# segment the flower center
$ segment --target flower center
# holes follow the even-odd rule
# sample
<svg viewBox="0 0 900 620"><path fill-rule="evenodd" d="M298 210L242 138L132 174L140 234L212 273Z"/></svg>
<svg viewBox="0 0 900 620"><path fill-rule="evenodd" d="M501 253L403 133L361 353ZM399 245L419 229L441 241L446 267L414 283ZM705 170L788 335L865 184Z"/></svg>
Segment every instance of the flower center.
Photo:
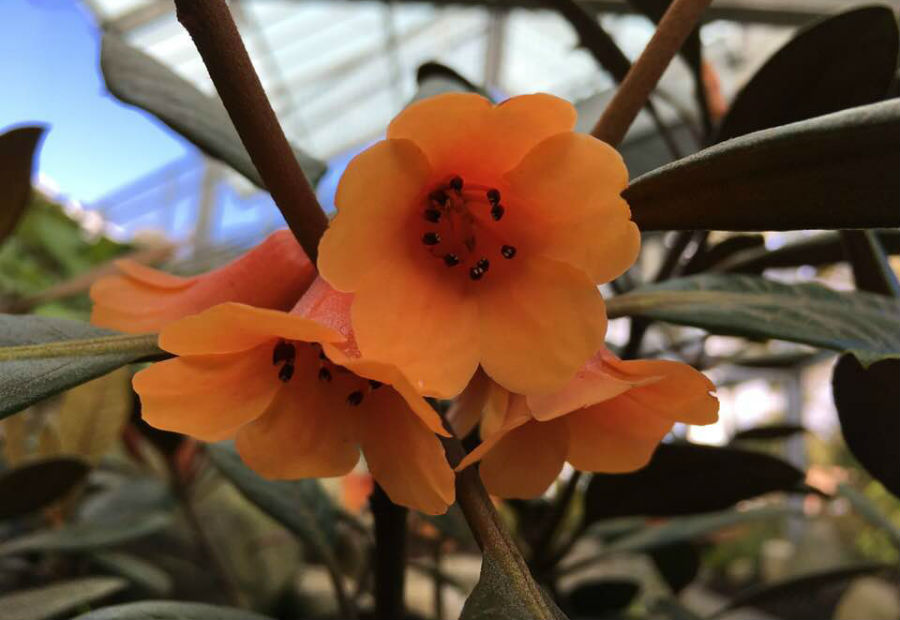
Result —
<svg viewBox="0 0 900 620"><path fill-rule="evenodd" d="M443 262L447 268L460 268L466 270L471 281L481 281L489 271L492 259L498 257L509 260L516 256L517 250L515 246L503 240L497 228L490 225L502 220L506 214L506 208L501 202L501 195L498 189L476 184L467 184L462 177L455 175L432 191L426 197L423 214L426 225L420 241L428 253Z"/></svg>
<svg viewBox="0 0 900 620"><path fill-rule="evenodd" d="M281 340L273 346L272 362L277 368L277 378L286 384L292 380L298 367L307 372L314 372L318 382L329 385L331 389L336 389L346 394L345 402L349 406L357 406L362 403L366 395L383 386L381 382L360 377L345 368L330 361L324 353L320 345L285 340Z"/></svg>

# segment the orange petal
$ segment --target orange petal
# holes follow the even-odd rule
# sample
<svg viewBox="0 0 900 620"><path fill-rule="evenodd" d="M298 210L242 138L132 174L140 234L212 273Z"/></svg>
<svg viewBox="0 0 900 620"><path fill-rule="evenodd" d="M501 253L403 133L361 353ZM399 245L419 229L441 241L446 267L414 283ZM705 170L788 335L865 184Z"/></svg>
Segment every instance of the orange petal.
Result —
<svg viewBox="0 0 900 620"><path fill-rule="evenodd" d="M545 94L525 95L511 98L495 106L479 95L471 93L448 93L419 101L409 106L394 119L387 129L387 138L404 138L414 141L425 153L433 169L447 175L462 174L484 182L514 167L532 147L546 137L573 129L576 119L575 108L564 100Z"/></svg>
<svg viewBox="0 0 900 620"><path fill-rule="evenodd" d="M317 277L290 312L293 314L314 321L341 334L346 341L356 341L352 329L350 311L353 295L335 290L328 282L321 277Z"/></svg>
<svg viewBox="0 0 900 620"><path fill-rule="evenodd" d="M560 418L569 427L569 447L567 459L576 469L595 472L616 473L633 471L646 465L658 444L674 425L673 420L658 416L630 397L633 391Z"/></svg>
<svg viewBox="0 0 900 620"><path fill-rule="evenodd" d="M346 402L346 394L334 389L317 379L318 359L312 348L297 348L294 377L280 389L271 404L259 418L241 428L237 435L236 446L242 458L254 471L267 478L282 479L337 476L349 472L358 461L359 451L356 441L356 429L359 412Z"/></svg>
<svg viewBox="0 0 900 620"><path fill-rule="evenodd" d="M559 475L566 458L568 430L564 422L556 420L548 422L531 421L509 432L483 457L480 467L480 475L489 493L500 497L529 499L541 496Z"/></svg>
<svg viewBox="0 0 900 620"><path fill-rule="evenodd" d="M342 340L340 334L329 328L308 319L283 312L258 308L236 303L223 303L198 314L189 316L166 326L160 334L159 343L162 349L178 355L220 354L242 351L279 338L309 342L334 342Z"/></svg>
<svg viewBox="0 0 900 620"><path fill-rule="evenodd" d="M619 193L627 186L628 174L620 155L610 146L588 135L571 133L564 133L547 138L533 148L515 169L505 175L511 196L505 200L522 213L521 218L540 229L543 246L542 253L551 258L566 262L586 271L595 283L613 280L635 262L640 248L640 236L636 225L630 221L630 209Z"/></svg>
<svg viewBox="0 0 900 620"><path fill-rule="evenodd" d="M361 425L360 440L367 464L374 478L384 489L393 502L429 514L443 514L455 499L454 474L447 462L443 447L437 437L406 407L403 399L393 390L382 388L368 395L363 403L365 409L360 418Z"/></svg>
<svg viewBox="0 0 900 620"><path fill-rule="evenodd" d="M513 395L507 390L495 382L491 380L480 428L480 436L484 439L502 431L511 429L512 420L520 417L529 418L530 413L526 416L515 416L521 409L512 409L513 404L521 404L511 402Z"/></svg>
<svg viewBox="0 0 900 620"><path fill-rule="evenodd" d="M717 421L719 404L717 398L709 393L715 390L714 384L702 373L684 363L667 360L633 360L625 361L614 359L609 362L623 373L635 378L648 377L660 377L657 380L631 390L628 394L633 400L649 411L668 420L698 425L712 424Z"/></svg>
<svg viewBox="0 0 900 620"><path fill-rule="evenodd" d="M140 395L143 417L151 426L192 436L207 441L216 441L230 437L242 425L261 415L272 400L280 385L271 361L272 349L268 346L261 346L240 353L179 358L156 363L136 374L133 380L134 389Z"/></svg>
<svg viewBox="0 0 900 620"><path fill-rule="evenodd" d="M447 419L457 437L466 437L475 427L481 418L484 409L487 403L491 387L493 383L483 371L479 368L463 391L452 404L447 413Z"/></svg>
<svg viewBox="0 0 900 620"><path fill-rule="evenodd" d="M521 396L505 393L507 398L503 401L507 404L502 414L491 413L492 407L486 408L486 415L482 422L482 442L475 449L468 453L456 467L456 471L460 471L480 460L499 442L509 433L525 424L533 421L525 403L525 399ZM499 425L490 418L499 417L503 415ZM485 426L485 421L489 426L486 433ZM501 389L498 395L506 392Z"/></svg>
<svg viewBox="0 0 900 620"><path fill-rule="evenodd" d="M560 391L544 395L528 396L528 407L536 419L546 421L577 410L615 397L635 387L659 380L657 376L644 376L622 373L607 362L609 355L604 349L593 356Z"/></svg>
<svg viewBox="0 0 900 620"><path fill-rule="evenodd" d="M348 292L354 291L363 275L383 261L390 259L405 247L402 238L410 218L416 216L414 209L423 196L431 171L425 157L415 144L407 140L385 140L374 145L353 159L341 178L335 199L338 212L320 242L318 265L321 275L335 288Z"/></svg>
<svg viewBox="0 0 900 620"><path fill-rule="evenodd" d="M314 267L289 231L283 230L272 234L259 245L231 263L209 273L186 279L161 272L125 260L118 265L123 274L100 279L90 290L93 302L92 323L129 332L159 331L167 323L204 310L222 302L237 302L264 308L288 310L316 276Z"/></svg>
<svg viewBox="0 0 900 620"><path fill-rule="evenodd" d="M481 328L482 366L491 378L511 391L523 394L549 393L561 389L602 345L606 329L605 305L597 288L583 272L567 264L536 257L517 257L517 269L506 277L486 284L478 293Z"/></svg>
<svg viewBox="0 0 900 620"><path fill-rule="evenodd" d="M420 393L441 398L452 398L461 392L476 370L479 356L476 300L465 293L465 282L459 279L446 278L445 267L437 261L416 261L406 258L391 263L389 267L372 270L356 291L351 311L352 321L359 347L364 357L391 363L398 367Z"/></svg>

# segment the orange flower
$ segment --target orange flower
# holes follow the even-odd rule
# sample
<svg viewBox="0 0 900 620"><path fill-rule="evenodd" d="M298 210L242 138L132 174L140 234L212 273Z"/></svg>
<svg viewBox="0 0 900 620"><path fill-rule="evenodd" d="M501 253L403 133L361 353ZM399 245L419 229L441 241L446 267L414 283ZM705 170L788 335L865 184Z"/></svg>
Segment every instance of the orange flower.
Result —
<svg viewBox="0 0 900 620"><path fill-rule="evenodd" d="M646 465L658 444L677 422L704 425L717 421L718 401L711 393L715 386L703 374L683 363L664 360L621 361L603 348L576 375L563 390L552 395L527 397L511 393L495 385L487 395L481 429L484 441L459 464L458 471L481 459L480 473L489 493L506 498L530 498L540 496L558 476L566 460L578 470L609 473L633 471ZM458 431L468 432L462 424Z"/></svg>
<svg viewBox="0 0 900 620"><path fill-rule="evenodd" d="M358 358L335 326L347 325L348 295L335 292L319 279L291 313L260 309L237 303L225 303L167 325L160 334L160 347L180 357L153 365L135 376L133 385L141 398L144 420L157 428L184 433L211 442L236 436L236 447L246 464L267 478L296 478L338 476L348 473L358 461L360 446L371 472L393 501L431 514L443 513L454 500L454 478L436 434L446 435L439 416L394 367Z"/></svg>
<svg viewBox="0 0 900 620"><path fill-rule="evenodd" d="M315 278L315 269L289 230L282 230L273 233L259 245L227 265L203 275L185 278L158 271L129 260L115 262L122 274L102 278L91 287L90 294L94 304L90 321L96 325L133 333L159 331L167 323L201 311L223 302L238 302L262 308L289 310Z"/></svg>
<svg viewBox="0 0 900 620"><path fill-rule="evenodd" d="M355 293L351 319L363 354L395 363L427 394L448 398L460 392L480 364L497 383L519 393L546 393L559 389L602 344L606 328L605 308L595 285L615 278L633 263L640 247L639 233L620 194L627 184L627 171L617 151L594 138L573 132L576 114L569 102L544 94L515 97L495 106L475 94L444 94L409 105L389 126L386 139L354 158L343 175L335 198L338 214L320 243L319 272L338 290Z"/></svg>

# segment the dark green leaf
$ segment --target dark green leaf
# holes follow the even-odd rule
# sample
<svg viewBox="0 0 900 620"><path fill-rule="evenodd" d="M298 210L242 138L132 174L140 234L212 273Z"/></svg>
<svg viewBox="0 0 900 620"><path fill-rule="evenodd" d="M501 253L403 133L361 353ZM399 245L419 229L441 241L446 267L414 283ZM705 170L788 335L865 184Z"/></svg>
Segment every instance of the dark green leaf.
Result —
<svg viewBox="0 0 900 620"><path fill-rule="evenodd" d="M713 271L728 272L761 273L764 269L777 268L788 268L804 265L817 266L833 264L844 261L846 257L842 245L839 233L827 231L770 251L764 247L742 250L711 267ZM875 233L881 244L889 254L900 254L900 230L880 230Z"/></svg>
<svg viewBox="0 0 900 620"><path fill-rule="evenodd" d="M692 515L673 518L660 525L650 526L630 534L625 535L615 540L606 547L605 552L612 553L646 551L700 539L722 529L765 519L781 518L794 513L791 509L779 507L766 507L747 510L738 510L734 509L710 514ZM790 486L784 484L784 490L790 490ZM772 468L771 462L764 466Z"/></svg>
<svg viewBox="0 0 900 620"><path fill-rule="evenodd" d="M586 618L617 617L627 608L640 592L641 587L638 582L624 579L603 579L580 584L566 596L571 619Z"/></svg>
<svg viewBox="0 0 900 620"><path fill-rule="evenodd" d="M832 381L833 394L844 438L850 450L868 472L896 496L900 496L900 420L900 360L894 359L881 361L865 368L853 357L844 355L840 358L834 369Z"/></svg>
<svg viewBox="0 0 900 620"><path fill-rule="evenodd" d="M815 283L789 285L754 276L707 274L647 285L608 301L607 309L610 317L627 316L643 316L657 320L702 328L712 333L768 339L781 339L854 354L865 366L881 359L900 357L900 302L883 296L859 292L837 292Z"/></svg>
<svg viewBox="0 0 900 620"><path fill-rule="evenodd" d="M73 618L72 620L271 620L271 618L247 610L192 602L168 601L144 601L112 606L91 611Z"/></svg>
<svg viewBox="0 0 900 620"><path fill-rule="evenodd" d="M898 51L898 29L893 11L888 6L866 6L830 17L800 32L766 62L736 96L718 131L717 141L725 140L751 132L807 119L882 100L887 93L896 67Z"/></svg>
<svg viewBox="0 0 900 620"><path fill-rule="evenodd" d="M13 129L0 135L0 187L2 191L0 195L0 242L6 239L13 231L29 203L31 192L31 181L34 156L39 142L44 132L42 127L27 126Z"/></svg>
<svg viewBox="0 0 900 620"><path fill-rule="evenodd" d="M129 542L158 532L170 525L171 517L169 513L151 512L140 516L123 519L118 522L97 523L89 522L68 525L63 528L32 533L0 543L0 556L34 552L63 552L74 553L110 547Z"/></svg>
<svg viewBox="0 0 900 620"><path fill-rule="evenodd" d="M792 437L797 434L804 433L806 429L802 425L792 424L773 424L771 425L759 426L736 432L731 441L755 440L783 439Z"/></svg>
<svg viewBox="0 0 900 620"><path fill-rule="evenodd" d="M292 481L277 481L264 479L248 468L242 461L231 445L223 444L206 446L210 457L217 467L240 491L244 496L277 521L293 532L318 553L330 554L335 535L334 527L338 512L317 479L304 479Z"/></svg>
<svg viewBox="0 0 900 620"><path fill-rule="evenodd" d="M594 474L587 488L585 498L585 518L588 522L615 517L636 515L653 516L672 516L723 510L742 500L775 491L788 491L804 480L804 473L789 464L769 455L732 448L724 448L680 443L660 445L649 464L642 469L629 474ZM652 534L639 533L634 536L659 536L659 532Z"/></svg>
<svg viewBox="0 0 900 620"><path fill-rule="evenodd" d="M900 282L890 263L886 251L873 231L869 230L843 230L840 234L846 256L851 266L855 285L858 290L900 298Z"/></svg>
<svg viewBox="0 0 900 620"><path fill-rule="evenodd" d="M751 588L738 595L724 607L711 616L715 618L730 610L748 607L758 608L781 618L796 618L800 620L812 620L824 617L831 617L830 613L849 582L860 576L884 572L896 573L896 568L888 565L870 563L861 565L838 568L801 576L772 584L766 584Z"/></svg>
<svg viewBox="0 0 900 620"><path fill-rule="evenodd" d="M688 262L682 272L682 276L707 271L736 255L740 255L748 251L765 250L765 241L763 236L759 234L750 234L746 235L735 235L707 248L697 252ZM752 271L745 271L745 273L755 273ZM761 270L754 272L760 273Z"/></svg>
<svg viewBox="0 0 900 620"><path fill-rule="evenodd" d="M115 551L96 552L90 556L91 562L100 570L126 579L144 593L156 596L169 596L173 588L173 579L166 572L154 565L134 555Z"/></svg>
<svg viewBox="0 0 900 620"><path fill-rule="evenodd" d="M418 68L416 77L418 88L416 93L411 102L415 102L436 95L451 92L476 92L487 97L487 93L460 74L451 68L436 62L426 62Z"/></svg>
<svg viewBox="0 0 900 620"><path fill-rule="evenodd" d="M209 155L226 163L259 187L264 188L263 182L244 147L224 107L218 98L209 97L198 90L190 83L153 58L130 46L117 35L108 32L103 35L101 50L101 67L107 87L117 98L148 111ZM294 153L301 167L311 184L315 184L325 171L325 165L294 147Z"/></svg>
<svg viewBox="0 0 900 620"><path fill-rule="evenodd" d="M742 231L897 227L900 223L900 184L896 183L896 172L900 167L900 100L890 100L749 134L706 149L639 177L623 192L632 209L633 219L642 230L729 230Z"/></svg>
<svg viewBox="0 0 900 620"><path fill-rule="evenodd" d="M0 520L21 516L40 509L60 499L85 478L89 470L88 465L80 459L64 457L30 462L0 473Z"/></svg>
<svg viewBox="0 0 900 620"><path fill-rule="evenodd" d="M668 585L672 592L677 594L695 580L699 572L701 563L700 553L697 545L691 542L677 542L657 547L649 552L650 557L659 574Z"/></svg>
<svg viewBox="0 0 900 620"><path fill-rule="evenodd" d="M479 581L463 606L459 620L565 620L566 617L547 594L542 589L541 594L543 600L543 614L538 614L533 607L526 602L519 589L511 586L511 576L507 575L490 553L484 553Z"/></svg>
<svg viewBox="0 0 900 620"><path fill-rule="evenodd" d="M113 577L86 577L56 583L41 587L24 590L0 596L0 620L42 620L54 618L65 612L75 609L92 602L103 599L125 588L128 584L125 580Z"/></svg>
<svg viewBox="0 0 900 620"><path fill-rule="evenodd" d="M0 419L25 408L31 404L111 371L126 364L148 356L163 354L156 346L154 335L123 335L78 321L38 316L0 315Z"/></svg>

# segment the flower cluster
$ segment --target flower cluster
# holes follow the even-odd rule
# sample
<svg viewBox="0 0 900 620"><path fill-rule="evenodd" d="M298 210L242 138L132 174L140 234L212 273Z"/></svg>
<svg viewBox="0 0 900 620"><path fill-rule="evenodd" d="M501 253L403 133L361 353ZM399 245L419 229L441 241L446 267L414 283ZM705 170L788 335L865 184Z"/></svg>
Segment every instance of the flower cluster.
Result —
<svg viewBox="0 0 900 620"><path fill-rule="evenodd" d="M350 472L362 452L372 475L394 501L429 513L442 513L454 500L454 475L437 436L449 434L425 397L455 399L448 417L456 433L467 434L478 426L482 442L458 467L480 461L481 475L490 492L503 497L536 497L545 491L567 461L580 470L621 473L642 467L675 422L706 424L716 421L718 405L710 381L685 364L659 360L621 361L604 347L607 319L598 286L622 274L636 260L641 238L621 194L629 177L619 154L604 142L574 132L575 110L569 103L548 95L520 96L495 105L475 94L447 94L412 104L389 125L386 137L351 161L336 194L337 214L320 243L319 275L288 232L277 232L239 260L206 275L185 280L126 262L118 275L98 282L92 291L95 323L127 331L160 331L160 347L178 356L139 372L133 380L149 424L211 441L233 437L244 461L263 476L278 478L333 476Z"/></svg>

